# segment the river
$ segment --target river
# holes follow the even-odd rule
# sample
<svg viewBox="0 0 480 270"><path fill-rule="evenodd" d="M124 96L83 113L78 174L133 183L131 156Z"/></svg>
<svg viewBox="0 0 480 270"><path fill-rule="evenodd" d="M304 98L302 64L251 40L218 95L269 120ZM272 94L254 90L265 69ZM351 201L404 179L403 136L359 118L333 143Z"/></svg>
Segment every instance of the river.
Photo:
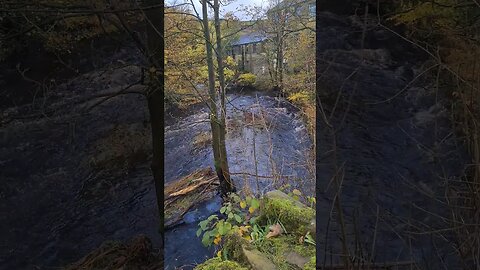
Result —
<svg viewBox="0 0 480 270"><path fill-rule="evenodd" d="M284 99L260 92L252 92L244 94L227 94L227 124L228 130L226 139L229 167L235 184L239 192L247 187L253 192L257 193L257 188L263 193L286 184L290 184L292 188L297 188L308 195L313 195L315 190L314 169L307 165L314 166L312 148L312 140L307 132L300 111ZM199 144L194 143L199 136L203 137L210 132L210 126L208 118L208 108L202 108L178 120L173 124L165 127L165 179L167 183L203 167L213 167L213 155L210 142ZM165 269L191 269L197 264L214 255L214 249L204 247L201 243L201 239L195 235L199 222L220 209L221 199L217 197L209 201L205 202L185 215L184 223L166 232ZM259 175L257 186L257 179L254 175Z"/></svg>

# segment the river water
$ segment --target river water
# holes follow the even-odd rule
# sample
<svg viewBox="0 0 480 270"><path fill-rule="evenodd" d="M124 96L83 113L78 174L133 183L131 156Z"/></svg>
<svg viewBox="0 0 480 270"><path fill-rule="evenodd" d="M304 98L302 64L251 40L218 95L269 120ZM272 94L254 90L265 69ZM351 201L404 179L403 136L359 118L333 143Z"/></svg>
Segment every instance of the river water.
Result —
<svg viewBox="0 0 480 270"><path fill-rule="evenodd" d="M448 240L451 235L447 233L441 236L430 232L451 226L444 218L450 211L445 200L446 186L455 186L454 181L463 175L466 157L464 148L454 129L449 109L450 96L434 87L435 74L421 76L422 71L430 66L422 52L404 40L380 27L375 25L375 18L362 39L362 22L357 16L339 16L322 11L316 19L321 30L317 32L317 59L318 84L317 95L329 120L329 126L321 118L317 119L317 150L319 155L317 161L317 181L320 194L317 199L317 222L320 236L317 243L320 265L340 263L342 237L336 209L331 206L338 189L330 181L336 170L341 172L341 187L340 194L345 221L346 241L350 249L350 253L358 263L372 255L377 263L404 261L413 261L419 269L442 269L444 261L449 269L456 269L454 251ZM335 129L336 144L333 146L330 125ZM331 166L336 157L337 168Z"/></svg>
<svg viewBox="0 0 480 270"><path fill-rule="evenodd" d="M337 107L332 122L338 127L338 164L346 164L342 195L350 243L354 251L354 235L362 235L365 250L370 250L378 216L379 220L376 241L377 261L414 260L431 263L418 268L440 269L442 260L453 251L431 235L409 235L413 222L427 224L434 229L442 228L444 221L431 214L443 214L449 212L425 194L443 194L445 179L453 179L462 173L465 155L449 119L446 96L437 93L422 80L387 102L374 103L386 100L397 94L418 74L423 60L416 57L417 50L375 28L368 32L364 43L366 60L362 61L359 53L361 30L357 20L324 13L317 16L319 47L318 54L324 61L319 65L322 100L329 115ZM142 96L120 96L86 114L77 114L79 106L74 102L50 117L21 118L4 125L0 133L0 269L46 269L63 266L82 257L106 240L125 240L142 233L158 243L156 197L148 157L134 164L102 170L92 168L92 159L112 155L122 161L130 157L123 152L105 153L95 147L120 129L129 136L121 137L125 145L134 145L134 152L150 153L148 113ZM275 178L258 178L260 193L287 182L307 194L314 191L313 169L307 165L312 144L298 111L283 99L257 93L229 94L227 147L231 171L238 187L257 188L257 179L244 173ZM167 125L165 131L165 179L168 183L199 168L214 165L207 135L209 128L207 108L199 108ZM167 232L165 265L170 269L183 266L187 269L213 255L214 250L204 248L195 234L198 222L219 209L221 201L216 197L184 215L184 223ZM319 238L317 244L321 249L320 261L339 262L330 253L339 254L339 230L334 218L329 218L334 193L329 181L332 174L328 156L331 140L326 133L327 127L317 119L318 180L322 196L317 198L318 226L322 236L326 234L328 221L332 220L328 238ZM113 73L97 72L90 76L76 78L52 94L62 101L97 93L107 85L114 87L127 85L139 77L139 70L119 69ZM29 115L32 105L4 109L2 117ZM338 107L335 102L339 89L343 90ZM413 207L424 206L430 213ZM255 167L253 143L258 163ZM357 69L357 76L350 76ZM404 242L411 239L411 246Z"/></svg>
<svg viewBox="0 0 480 270"><path fill-rule="evenodd" d="M147 235L156 247L160 240L158 232L158 212L153 179L149 166L150 162L148 156L151 152L150 135L146 102L142 96L120 96L85 113L85 104L79 101L90 95L98 93L105 89L107 81L111 87L107 92L130 83L139 75L137 68L118 68L107 71L96 70L77 77L59 86L44 99L46 109L57 108L55 113L28 118L21 117L36 113L37 106L30 104L10 108L2 112L5 119L19 117L0 128L0 229L0 269L49 269L65 266L83 257L106 241L116 240L127 241L140 234Z"/></svg>
<svg viewBox="0 0 480 270"><path fill-rule="evenodd" d="M38 102L9 108L2 112L2 120L14 119L0 128L0 269L47 269L64 266L78 260L108 240L127 241L140 234L144 234L152 240L154 248L159 246L158 212L152 175L149 167L151 155L150 126L146 101L142 95L124 95L113 98L85 113L85 109L97 101L85 102L85 98L103 92L115 91L136 81L141 71L137 66L121 66L116 68L86 72L61 84ZM239 188L248 186L255 191L258 182L261 193L287 183L310 194L314 194L312 143L298 110L281 98L258 93L228 94L228 128L227 144L231 171L236 174L232 177ZM200 168L213 165L213 157L208 140L199 139L209 132L207 108L197 107L181 118L170 121L165 130L165 181L170 182ZM220 199L215 198L185 215L185 223L167 233L166 264L172 267L201 262L214 251L204 248L195 234L198 221L219 209ZM253 141L257 159L257 171L253 155ZM251 177L247 174L257 174L268 178ZM43 104L47 114L38 113ZM311 166L306 166L306 160L310 161Z"/></svg>
<svg viewBox="0 0 480 270"><path fill-rule="evenodd" d="M252 192L257 192L257 178L251 175L257 175L270 178L258 178L258 187L262 193L289 183L292 188L297 188L309 195L313 195L315 190L314 169L308 165L313 165L312 141L305 127L304 121L299 111L284 99L258 92L243 94L227 94L227 134L226 141L229 165L233 180L238 190L249 187ZM165 128L165 179L167 183L203 167L213 167L213 155L210 142L199 144L194 143L200 135L204 135L210 133L210 125L208 119L208 108L203 108L191 114L178 120ZM195 264L200 263L214 254L214 248L205 248L201 243L201 239L195 235L199 222L220 209L221 199L217 197L204 203L186 214L184 218L184 223L167 231L166 236L165 265L166 269L192 269Z"/></svg>

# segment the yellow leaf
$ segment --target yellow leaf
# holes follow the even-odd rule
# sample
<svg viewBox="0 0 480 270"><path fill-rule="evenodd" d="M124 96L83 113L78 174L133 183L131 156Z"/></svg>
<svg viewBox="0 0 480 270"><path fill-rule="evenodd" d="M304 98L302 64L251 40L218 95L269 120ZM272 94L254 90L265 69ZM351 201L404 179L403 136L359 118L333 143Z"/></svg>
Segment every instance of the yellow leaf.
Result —
<svg viewBox="0 0 480 270"><path fill-rule="evenodd" d="M252 214L255 210L255 208L251 207L249 207L249 213Z"/></svg>
<svg viewBox="0 0 480 270"><path fill-rule="evenodd" d="M221 254L221 250L217 252L217 256L220 257L221 257L222 253Z"/></svg>
<svg viewBox="0 0 480 270"><path fill-rule="evenodd" d="M247 231L250 226L240 226L240 228L239 226L240 230L245 231Z"/></svg>
<svg viewBox="0 0 480 270"><path fill-rule="evenodd" d="M244 233L247 233L250 227L251 226L240 226L238 232L240 236L243 236Z"/></svg>
<svg viewBox="0 0 480 270"><path fill-rule="evenodd" d="M301 192L297 189L295 189L291 192L295 195L300 196L301 194Z"/></svg>
<svg viewBox="0 0 480 270"><path fill-rule="evenodd" d="M246 202L245 201L241 201L240 204L240 206L243 210L246 206Z"/></svg>
<svg viewBox="0 0 480 270"><path fill-rule="evenodd" d="M214 240L215 241L213 241L215 245L218 245L219 244L221 240L221 236L217 236Z"/></svg>

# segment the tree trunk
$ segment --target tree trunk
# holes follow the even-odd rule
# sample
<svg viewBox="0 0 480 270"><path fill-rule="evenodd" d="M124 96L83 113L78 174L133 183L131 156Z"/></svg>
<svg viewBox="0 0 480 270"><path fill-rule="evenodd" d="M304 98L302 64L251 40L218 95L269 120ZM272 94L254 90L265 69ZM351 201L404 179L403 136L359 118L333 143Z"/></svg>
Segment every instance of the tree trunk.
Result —
<svg viewBox="0 0 480 270"><path fill-rule="evenodd" d="M277 55L277 85L280 90L283 90L283 73L284 71L283 64L284 56L283 58L284 50L284 36L286 25L286 11L280 11L280 26L278 34Z"/></svg>
<svg viewBox="0 0 480 270"><path fill-rule="evenodd" d="M220 138L219 150L220 158L220 164L224 179L219 183L226 186L221 188L226 192L230 192L235 191L235 187L230 177L228 162L228 158L226 148L225 140L226 136L226 95L226 86L224 74L223 55L223 50L221 38L221 28L219 14L220 5L219 4L219 0L214 0L214 12L215 26L217 46L217 56L218 74L220 89L220 124L219 128Z"/></svg>
<svg viewBox="0 0 480 270"><path fill-rule="evenodd" d="M280 90L283 90L283 42L283 30L280 35L279 44L277 55L278 64L277 67L278 69L277 74L278 78L277 85Z"/></svg>
<svg viewBox="0 0 480 270"><path fill-rule="evenodd" d="M226 175L229 179L228 165L226 168L226 149L223 154L222 148L225 148L224 135L223 138L223 142L222 144L221 120L218 116L218 111L216 102L217 98L215 87L215 77L213 59L212 45L210 36L207 7L207 0L202 0L202 13L203 29L206 48L207 58L208 76L209 86L208 84L209 94L210 118L212 134L212 144L214 156L215 169L220 181L220 186L222 195L226 195L228 192L232 191L229 184L230 180L226 180Z"/></svg>
<svg viewBox="0 0 480 270"><path fill-rule="evenodd" d="M163 164L164 148L163 150L164 132L163 124L164 118L164 79L163 75L164 71L164 39L163 35L164 23L162 8L157 9L147 9L146 14L147 20L146 24L147 40L147 57L151 66L149 72L149 82L147 94L147 98L152 132L152 137L153 155L151 167L155 184L157 203L160 218L159 231L161 238L160 249L163 250L164 244L164 217L163 213L164 205L163 181L164 177L163 172ZM155 0L146 1L146 5L156 4ZM163 267L163 252L160 252L161 262Z"/></svg>

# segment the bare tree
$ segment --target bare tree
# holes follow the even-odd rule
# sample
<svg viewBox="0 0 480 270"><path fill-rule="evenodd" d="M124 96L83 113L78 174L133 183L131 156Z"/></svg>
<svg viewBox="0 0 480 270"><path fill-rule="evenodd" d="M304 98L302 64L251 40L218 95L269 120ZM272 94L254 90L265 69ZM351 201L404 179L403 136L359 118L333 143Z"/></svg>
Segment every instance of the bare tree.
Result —
<svg viewBox="0 0 480 270"><path fill-rule="evenodd" d="M218 69L218 73L220 80L220 91L221 95L220 102L220 113L217 104L217 95L215 87L215 74L213 56L213 51L209 27L208 11L207 6L207 0L202 0L202 14L203 30L207 56L206 58L208 70L209 108L210 106L210 118L212 134L212 144L214 156L215 168L217 174L220 180L220 186L222 194L224 195L235 190L233 183L230 178L225 141L226 126L225 121L226 110L225 105L225 84L223 70L223 66L221 54L221 37L220 32L219 9L218 0L214 0L216 1L214 5L215 26L217 35L217 59L219 62Z"/></svg>

